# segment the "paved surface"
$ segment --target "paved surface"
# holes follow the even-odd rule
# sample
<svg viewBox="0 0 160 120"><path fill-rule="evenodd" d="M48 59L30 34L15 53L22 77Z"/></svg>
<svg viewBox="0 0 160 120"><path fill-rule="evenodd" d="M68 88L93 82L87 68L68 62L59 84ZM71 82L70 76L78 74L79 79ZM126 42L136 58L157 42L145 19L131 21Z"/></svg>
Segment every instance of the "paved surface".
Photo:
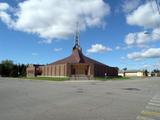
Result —
<svg viewBox="0 0 160 120"><path fill-rule="evenodd" d="M14 79L0 78L0 120L137 120L160 120L160 78L154 78L142 79L136 78L131 80L121 81L108 81L104 82L98 81L93 81L85 82L81 81L59 82L43 81L21 80Z"/></svg>

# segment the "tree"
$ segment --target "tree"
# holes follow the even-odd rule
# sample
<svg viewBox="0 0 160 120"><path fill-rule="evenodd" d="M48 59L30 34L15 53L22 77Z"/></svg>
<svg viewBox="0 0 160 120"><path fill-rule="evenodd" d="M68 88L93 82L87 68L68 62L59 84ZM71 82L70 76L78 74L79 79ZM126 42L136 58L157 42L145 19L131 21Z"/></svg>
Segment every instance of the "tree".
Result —
<svg viewBox="0 0 160 120"><path fill-rule="evenodd" d="M154 69L153 72L155 73L159 73L160 71L160 70L156 69Z"/></svg>
<svg viewBox="0 0 160 120"><path fill-rule="evenodd" d="M145 70L144 71L144 75L147 76L148 76L148 72L149 73L147 69Z"/></svg>
<svg viewBox="0 0 160 120"><path fill-rule="evenodd" d="M26 76L26 70L27 66L23 64L22 64L18 66L19 68L19 76L24 77L22 76Z"/></svg>
<svg viewBox="0 0 160 120"><path fill-rule="evenodd" d="M11 60L5 60L1 62L0 65L0 76L5 77L22 77L26 76L26 70L27 66L23 64L18 64L18 65L13 63L13 61Z"/></svg>
<svg viewBox="0 0 160 120"><path fill-rule="evenodd" d="M160 70L159 69L155 69L151 72L152 74L152 76L160 76Z"/></svg>
<svg viewBox="0 0 160 120"><path fill-rule="evenodd" d="M123 68L123 76L125 77L126 76L125 73L127 70L127 68Z"/></svg>
<svg viewBox="0 0 160 120"><path fill-rule="evenodd" d="M2 64L0 64L0 75L1 77L2 69Z"/></svg>
<svg viewBox="0 0 160 120"><path fill-rule="evenodd" d="M10 77L18 77L18 69L17 65L14 65L12 70L10 72Z"/></svg>
<svg viewBox="0 0 160 120"><path fill-rule="evenodd" d="M13 61L9 60L5 60L1 62L1 75L5 77L10 77L11 75L11 71L12 71L14 66Z"/></svg>

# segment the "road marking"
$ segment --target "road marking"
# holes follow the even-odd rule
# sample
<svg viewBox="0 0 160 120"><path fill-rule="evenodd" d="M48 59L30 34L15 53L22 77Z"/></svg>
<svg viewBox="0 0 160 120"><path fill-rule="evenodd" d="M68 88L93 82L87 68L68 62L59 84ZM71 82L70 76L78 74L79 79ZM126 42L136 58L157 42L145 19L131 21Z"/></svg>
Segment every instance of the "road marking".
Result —
<svg viewBox="0 0 160 120"><path fill-rule="evenodd" d="M160 105L160 101L158 100L150 100L151 103L159 103Z"/></svg>
<svg viewBox="0 0 160 120"><path fill-rule="evenodd" d="M138 120L156 120L154 119L142 116L138 116L137 119Z"/></svg>
<svg viewBox="0 0 160 120"><path fill-rule="evenodd" d="M160 107L160 104L152 103L148 103L149 105L158 106Z"/></svg>
<svg viewBox="0 0 160 120"><path fill-rule="evenodd" d="M153 97L153 98L158 97L160 98L160 94L159 96L158 94Z"/></svg>
<svg viewBox="0 0 160 120"><path fill-rule="evenodd" d="M137 120L160 120L160 95L155 95L149 102L145 108L145 110L143 110L139 116L138 115Z"/></svg>
<svg viewBox="0 0 160 120"><path fill-rule="evenodd" d="M160 100L160 96L156 96L151 99L155 100Z"/></svg>
<svg viewBox="0 0 160 120"><path fill-rule="evenodd" d="M160 107L150 106L146 106L146 109L149 110L156 111L160 112Z"/></svg>
<svg viewBox="0 0 160 120"><path fill-rule="evenodd" d="M160 117L160 112L155 112L147 111L143 111L142 110L141 115L146 116L156 116Z"/></svg>
<svg viewBox="0 0 160 120"><path fill-rule="evenodd" d="M152 100L160 100L160 98L152 98Z"/></svg>

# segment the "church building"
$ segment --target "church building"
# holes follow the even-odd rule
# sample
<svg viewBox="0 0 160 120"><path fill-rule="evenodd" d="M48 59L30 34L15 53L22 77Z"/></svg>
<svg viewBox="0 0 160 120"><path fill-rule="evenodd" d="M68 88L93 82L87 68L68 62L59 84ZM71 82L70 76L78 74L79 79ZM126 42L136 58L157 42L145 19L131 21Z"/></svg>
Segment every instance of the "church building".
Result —
<svg viewBox="0 0 160 120"><path fill-rule="evenodd" d="M113 76L118 76L118 68L109 66L97 61L92 59L88 57L83 54L82 49L79 42L79 32L77 29L75 37L75 44L73 47L71 55L65 58L49 64L45 65L29 65L26 70L27 70L27 77L37 77L35 76L44 77L63 77L84 76L89 79L96 77Z"/></svg>

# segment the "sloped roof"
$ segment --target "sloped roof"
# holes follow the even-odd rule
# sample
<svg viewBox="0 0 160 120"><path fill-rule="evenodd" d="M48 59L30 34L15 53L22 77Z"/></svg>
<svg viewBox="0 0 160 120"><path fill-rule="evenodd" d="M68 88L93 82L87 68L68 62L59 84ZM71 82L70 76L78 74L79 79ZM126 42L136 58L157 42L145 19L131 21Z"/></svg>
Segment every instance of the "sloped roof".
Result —
<svg viewBox="0 0 160 120"><path fill-rule="evenodd" d="M144 70L126 70L125 73L135 73L140 72L144 72ZM119 73L123 73L124 71L125 70L120 70Z"/></svg>
<svg viewBox="0 0 160 120"><path fill-rule="evenodd" d="M75 48L70 56L65 58L52 63L49 65L54 64L62 64L69 63L73 64L78 63L89 63L102 65L107 67L108 66L104 64L90 58L85 56L86 55L83 55L82 51L79 49Z"/></svg>

